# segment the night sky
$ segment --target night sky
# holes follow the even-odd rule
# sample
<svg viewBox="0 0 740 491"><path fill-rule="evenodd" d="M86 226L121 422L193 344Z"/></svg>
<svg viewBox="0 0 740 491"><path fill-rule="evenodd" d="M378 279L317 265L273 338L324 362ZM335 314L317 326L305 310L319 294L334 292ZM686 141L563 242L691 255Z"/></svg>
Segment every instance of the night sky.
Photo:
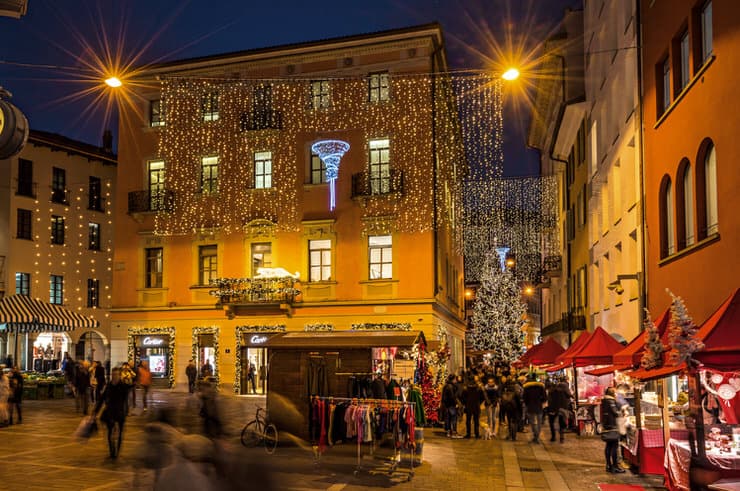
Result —
<svg viewBox="0 0 740 491"><path fill-rule="evenodd" d="M131 59L134 53L141 54L135 64L179 59L407 27L437 21L443 26L450 69L488 69L497 63L493 45L518 47L525 53L532 51L553 32L567 7L579 7L579 0L352 0L267 0L117 0L29 0L28 14L19 20L0 16L0 84L15 95L11 101L25 112L33 129L48 131L98 145L105 125L117 129L115 120L106 122L102 108L79 117L94 100L93 94L69 101L69 95L79 94L92 84L81 79L89 76L78 58L92 59L90 52L102 53L105 39L114 51L120 49L125 59ZM528 116L524 104L515 104L507 97L504 116L505 140L505 174L510 175L530 175L537 172L537 154L524 148ZM17 63L47 67L16 66Z"/></svg>

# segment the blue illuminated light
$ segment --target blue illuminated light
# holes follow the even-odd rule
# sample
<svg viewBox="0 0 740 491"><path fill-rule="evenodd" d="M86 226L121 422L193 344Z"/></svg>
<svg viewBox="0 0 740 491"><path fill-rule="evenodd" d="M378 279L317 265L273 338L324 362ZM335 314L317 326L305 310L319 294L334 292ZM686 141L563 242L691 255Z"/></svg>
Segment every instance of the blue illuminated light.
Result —
<svg viewBox="0 0 740 491"><path fill-rule="evenodd" d="M336 205L335 192L335 182L338 176L340 161L344 154L349 150L350 146L348 143L340 140L324 140L316 142L312 145L311 149L321 160L325 164L326 170L326 177L330 187L330 210L334 209Z"/></svg>
<svg viewBox="0 0 740 491"><path fill-rule="evenodd" d="M494 250L496 250L501 266L502 271L506 271L506 258L507 254L510 249L509 247L498 247Z"/></svg>

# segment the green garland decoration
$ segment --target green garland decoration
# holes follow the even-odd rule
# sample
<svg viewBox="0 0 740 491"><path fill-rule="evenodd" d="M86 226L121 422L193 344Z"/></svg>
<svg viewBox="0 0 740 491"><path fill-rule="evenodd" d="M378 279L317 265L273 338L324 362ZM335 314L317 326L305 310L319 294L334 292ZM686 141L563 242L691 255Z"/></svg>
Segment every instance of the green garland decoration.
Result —
<svg viewBox="0 0 740 491"><path fill-rule="evenodd" d="M411 331L411 323L356 323L358 324L351 324L352 330L369 331L381 331L390 330Z"/></svg>
<svg viewBox="0 0 740 491"><path fill-rule="evenodd" d="M214 372L213 376L216 378L217 386L220 382L219 359L219 346L220 328L216 326L212 326L208 327L194 327L192 331L192 359L197 361L199 344L198 341L198 337L203 334L212 334L214 338L214 364L213 368Z"/></svg>
<svg viewBox="0 0 740 491"><path fill-rule="evenodd" d="M334 330L334 325L326 323L313 323L309 324L305 324L304 329L305 332L330 332Z"/></svg>
<svg viewBox="0 0 740 491"><path fill-rule="evenodd" d="M236 353L235 379L233 385L235 394L239 394L241 391L242 365L242 333L261 332L286 332L286 325L275 325L271 326L267 325L255 325L253 326L247 325L235 327L236 347L235 345Z"/></svg>
<svg viewBox="0 0 740 491"><path fill-rule="evenodd" d="M133 361L135 358L135 337L145 335L166 335L169 337L168 376L168 387L173 388L175 384L175 340L175 327L129 327L127 332L128 354L128 361Z"/></svg>

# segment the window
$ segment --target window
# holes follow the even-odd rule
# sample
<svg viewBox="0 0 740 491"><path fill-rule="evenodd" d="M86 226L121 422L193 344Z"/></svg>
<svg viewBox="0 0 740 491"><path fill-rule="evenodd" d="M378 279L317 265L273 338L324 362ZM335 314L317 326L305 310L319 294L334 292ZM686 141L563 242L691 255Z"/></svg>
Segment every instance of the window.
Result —
<svg viewBox="0 0 740 491"><path fill-rule="evenodd" d="M709 0L703 6L701 10L701 25L702 47L701 58L703 64L713 53L713 41L712 12L712 2Z"/></svg>
<svg viewBox="0 0 740 491"><path fill-rule="evenodd" d="M63 305L63 276L59 275L50 275L50 303L59 305Z"/></svg>
<svg viewBox="0 0 740 491"><path fill-rule="evenodd" d="M671 70L670 67L670 60L667 56L661 64L662 68L662 93L661 91L662 98L661 102L660 113L665 112L670 105L671 98L670 85Z"/></svg>
<svg viewBox="0 0 740 491"><path fill-rule="evenodd" d="M103 211L102 200L102 193L101 178L93 176L89 176L88 195L88 209L95 211Z"/></svg>
<svg viewBox="0 0 740 491"><path fill-rule="evenodd" d="M311 105L313 109L321 109L329 107L329 80L318 80L316 81L311 81Z"/></svg>
<svg viewBox="0 0 740 491"><path fill-rule="evenodd" d="M87 279L87 308L99 308L99 302L100 284L98 279Z"/></svg>
<svg viewBox="0 0 740 491"><path fill-rule="evenodd" d="M687 86L690 78L689 61L689 34L687 29L680 37L680 76L679 85L677 88L677 93Z"/></svg>
<svg viewBox="0 0 740 491"><path fill-rule="evenodd" d="M717 191L717 178L716 155L715 148L712 144L707 150L704 165L705 204L706 235L709 236L718 233L718 214Z"/></svg>
<svg viewBox="0 0 740 491"><path fill-rule="evenodd" d="M22 196L35 197L35 193L33 179L33 162L26 159L19 158L18 163L18 177L17 194Z"/></svg>
<svg viewBox="0 0 740 491"><path fill-rule="evenodd" d="M17 209L17 231L16 238L23 239L32 240L32 211L24 209Z"/></svg>
<svg viewBox="0 0 740 491"><path fill-rule="evenodd" d="M326 168L325 163L321 160L317 154L311 153L310 182L312 184L319 184L327 182L326 175Z"/></svg>
<svg viewBox="0 0 740 491"><path fill-rule="evenodd" d="M202 158L201 167L201 192L205 195L210 195L218 193L218 167L219 161L218 156L208 156Z"/></svg>
<svg viewBox="0 0 740 491"><path fill-rule="evenodd" d="M52 195L51 200L56 203L67 204L66 189L66 170L61 168L53 167L52 178Z"/></svg>
<svg viewBox="0 0 740 491"><path fill-rule="evenodd" d="M89 234L88 235L88 249L93 250L100 251L100 224L91 222L88 225Z"/></svg>
<svg viewBox="0 0 740 491"><path fill-rule="evenodd" d="M63 245L65 242L65 221L64 217L54 215L52 216L51 231L51 244Z"/></svg>
<svg viewBox="0 0 740 491"><path fill-rule="evenodd" d="M219 93L216 91L206 93L203 97L202 102L202 115L203 121L215 121L219 119Z"/></svg>
<svg viewBox="0 0 740 491"><path fill-rule="evenodd" d="M15 275L15 294L20 295L30 295L30 273L17 272Z"/></svg>
<svg viewBox="0 0 740 491"><path fill-rule="evenodd" d="M199 246L199 285L209 285L213 279L217 279L217 245Z"/></svg>
<svg viewBox="0 0 740 491"><path fill-rule="evenodd" d="M691 165L686 163L683 173L683 194L682 198L683 202L683 210L684 218L683 222L684 230L684 235L683 237L686 248L694 243L694 203L693 180Z"/></svg>
<svg viewBox="0 0 740 491"><path fill-rule="evenodd" d="M374 102L389 101L389 75L386 71L381 73L370 74L368 80L369 101Z"/></svg>
<svg viewBox="0 0 740 491"><path fill-rule="evenodd" d="M272 267L271 254L271 243L253 243L251 246L252 270L252 276L257 276L259 268L268 268Z"/></svg>
<svg viewBox="0 0 740 491"><path fill-rule="evenodd" d="M674 216L672 190L671 179L665 175L661 184L659 209L660 211L660 233L661 255L662 259L675 253L675 235Z"/></svg>
<svg viewBox="0 0 740 491"><path fill-rule="evenodd" d="M388 279L392 278L392 238L389 234L384 236L371 236L368 238L369 252L369 280L384 279Z"/></svg>
<svg viewBox="0 0 740 491"><path fill-rule="evenodd" d="M372 194L385 194L390 192L390 154L389 139L377 139L369 141L370 180L370 189Z"/></svg>
<svg viewBox="0 0 740 491"><path fill-rule="evenodd" d="M164 160L155 160L147 162L147 172L149 199L149 211L159 211L165 209L165 164Z"/></svg>
<svg viewBox="0 0 740 491"><path fill-rule="evenodd" d="M149 112L149 119L150 127L157 127L164 126L165 122L163 107L161 99L158 99L150 101Z"/></svg>
<svg viewBox="0 0 740 491"><path fill-rule="evenodd" d="M254 157L254 173L255 171L254 186L257 189L266 189L272 187L272 178L271 174L272 170L272 155L271 151L266 151L262 152L255 152Z"/></svg>
<svg viewBox="0 0 740 491"><path fill-rule="evenodd" d="M145 285L146 288L162 288L163 284L163 248L147 248L145 251L145 256L146 262L145 266L146 270Z"/></svg>
<svg viewBox="0 0 740 491"><path fill-rule="evenodd" d="M326 239L324 240L309 240L309 266L310 270L309 279L310 282L328 281L331 279L331 240Z"/></svg>

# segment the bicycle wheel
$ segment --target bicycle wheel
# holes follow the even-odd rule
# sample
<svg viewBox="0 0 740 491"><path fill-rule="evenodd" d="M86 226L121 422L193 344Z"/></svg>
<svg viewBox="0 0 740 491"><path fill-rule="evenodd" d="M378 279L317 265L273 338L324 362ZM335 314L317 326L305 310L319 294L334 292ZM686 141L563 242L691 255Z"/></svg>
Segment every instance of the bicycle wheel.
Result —
<svg viewBox="0 0 740 491"><path fill-rule="evenodd" d="M242 431L241 436L241 443L246 447L250 448L256 446L260 439L262 432L261 424L257 420L253 420L246 425Z"/></svg>
<svg viewBox="0 0 740 491"><path fill-rule="evenodd" d="M272 454L275 452L278 442L278 433L276 428L274 424L267 424L265 427L263 437L263 441L265 449L268 454Z"/></svg>

